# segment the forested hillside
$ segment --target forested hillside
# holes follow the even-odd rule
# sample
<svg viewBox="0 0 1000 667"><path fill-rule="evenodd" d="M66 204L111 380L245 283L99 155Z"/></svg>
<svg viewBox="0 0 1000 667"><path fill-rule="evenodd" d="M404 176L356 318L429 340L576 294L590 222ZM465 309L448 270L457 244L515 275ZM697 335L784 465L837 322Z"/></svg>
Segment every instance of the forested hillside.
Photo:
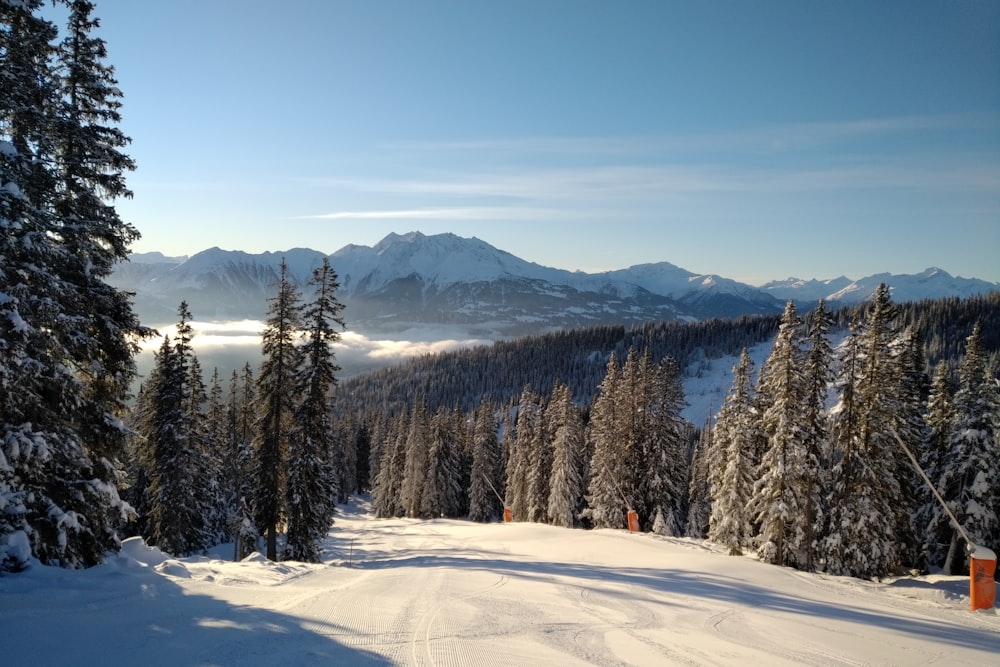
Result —
<svg viewBox="0 0 1000 667"><path fill-rule="evenodd" d="M881 284L871 304L830 314L823 304L802 318L791 301L781 317L634 328L601 328L536 337L420 360L343 385L339 400L339 440L353 452L353 467L343 479L362 481L365 453L375 510L381 516L496 518L502 510L514 520L587 527L625 527L627 513L635 513L639 530L706 538L728 546L732 555L753 549L764 562L866 578L931 567L960 571L966 558L961 538L908 461L912 452L973 540L990 546L1000 541L1000 397L995 330L1000 316L1000 296L900 305L892 303L888 287ZM697 373L702 360L743 347L731 389L715 421L699 432L682 418L682 372ZM772 352L758 370L746 352L747 345L773 336ZM833 347L831 333L848 323L840 345Z"/></svg>
<svg viewBox="0 0 1000 667"><path fill-rule="evenodd" d="M457 405L468 411L487 398L500 404L514 399L526 385L539 393L549 393L558 381L568 384L575 400L582 405L590 402L603 378L608 357L613 353L623 360L630 347L649 352L655 361L670 355L685 373L697 373L700 364L717 357L739 354L741 349L774 338L781 315L763 315L692 322L651 322L637 327L602 326L564 331L498 342L493 345L416 358L407 362L342 381L338 393L337 412L375 411L395 413L422 399L431 408ZM977 320L983 323L983 350L992 357L994 369L1000 347L1000 291L983 296L923 301L898 305L898 319L900 327L914 326L923 341L928 365L944 359L955 361L962 352L965 340ZM833 331L848 329L852 321L862 317L865 305L841 308L831 312Z"/></svg>

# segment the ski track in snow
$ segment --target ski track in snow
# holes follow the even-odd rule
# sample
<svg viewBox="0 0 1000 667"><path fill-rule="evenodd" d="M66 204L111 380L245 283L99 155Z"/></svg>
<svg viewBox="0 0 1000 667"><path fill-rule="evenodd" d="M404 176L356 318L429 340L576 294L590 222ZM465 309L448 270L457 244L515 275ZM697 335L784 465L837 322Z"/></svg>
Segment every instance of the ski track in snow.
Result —
<svg viewBox="0 0 1000 667"><path fill-rule="evenodd" d="M306 665L351 664L437 666L470 665L656 665L721 666L734 664L847 666L858 665L992 665L1000 653L1000 618L995 611L969 613L966 580L958 577L926 577L872 582L800 572L727 556L707 541L630 534L623 530L569 530L534 524L480 524L447 520L373 519L360 501L344 509L323 544L324 564L271 563L255 555L240 564L207 558L180 559L134 550L97 569L75 573L46 567L0 580L0 665L93 665L112 654L123 664L164 665Z"/></svg>

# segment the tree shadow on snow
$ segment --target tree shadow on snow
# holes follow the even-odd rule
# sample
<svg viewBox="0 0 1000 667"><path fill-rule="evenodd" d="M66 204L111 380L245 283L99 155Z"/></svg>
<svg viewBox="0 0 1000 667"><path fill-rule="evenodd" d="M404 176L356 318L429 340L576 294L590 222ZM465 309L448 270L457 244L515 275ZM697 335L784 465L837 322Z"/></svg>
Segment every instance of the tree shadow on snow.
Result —
<svg viewBox="0 0 1000 667"><path fill-rule="evenodd" d="M40 585L29 580L20 585L13 576L0 587L3 600L0 612L0 664L63 665L131 664L147 667L188 665L295 666L342 664L379 666L393 664L382 656L341 643L336 637L348 632L335 624L313 622L269 610L234 604L205 595L189 593L166 577L103 566L86 571L54 573Z"/></svg>

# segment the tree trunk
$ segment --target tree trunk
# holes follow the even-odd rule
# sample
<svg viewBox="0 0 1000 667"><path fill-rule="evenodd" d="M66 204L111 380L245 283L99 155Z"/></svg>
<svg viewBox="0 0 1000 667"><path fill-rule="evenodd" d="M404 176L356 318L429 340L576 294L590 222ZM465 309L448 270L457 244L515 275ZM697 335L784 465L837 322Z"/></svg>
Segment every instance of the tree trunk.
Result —
<svg viewBox="0 0 1000 667"><path fill-rule="evenodd" d="M273 525L268 526L266 533L266 549L267 551L266 556L268 560L277 561L277 531L276 526L272 524Z"/></svg>

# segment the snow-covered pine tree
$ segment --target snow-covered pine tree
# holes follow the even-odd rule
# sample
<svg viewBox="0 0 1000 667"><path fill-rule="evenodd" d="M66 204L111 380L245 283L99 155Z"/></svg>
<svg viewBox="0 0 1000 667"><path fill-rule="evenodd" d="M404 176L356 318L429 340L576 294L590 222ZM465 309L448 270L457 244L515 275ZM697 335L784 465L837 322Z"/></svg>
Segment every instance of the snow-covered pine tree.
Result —
<svg viewBox="0 0 1000 667"><path fill-rule="evenodd" d="M288 439L296 402L296 378L299 373L299 355L295 345L301 327L300 294L289 276L286 262L282 258L276 296L270 299L266 325L262 335L263 360L257 382L257 413L259 417L255 430L257 439L254 448L254 496L251 503L258 528L264 532L266 540L266 557L273 561L278 559L277 544L278 523L285 517L284 493L287 470Z"/></svg>
<svg viewBox="0 0 1000 667"><path fill-rule="evenodd" d="M531 448L534 444L536 424L540 416L540 398L529 387L525 387L521 393L507 465L505 505L510 509L514 521L529 521L529 480L531 460Z"/></svg>
<svg viewBox="0 0 1000 667"><path fill-rule="evenodd" d="M442 408L437 411L431 419L429 427L429 446L427 452L427 472L420 501L420 518L455 517L459 515L461 501L461 474L458 454L460 434L456 429L456 424L450 411Z"/></svg>
<svg viewBox="0 0 1000 667"><path fill-rule="evenodd" d="M548 417L548 400L539 397L539 402L532 425L532 436L529 451L528 490L528 521L541 523L546 521L553 453L552 448L553 429L554 423Z"/></svg>
<svg viewBox="0 0 1000 667"><path fill-rule="evenodd" d="M368 480L367 485L361 487L368 489L372 494L373 506L374 510L374 492L379 475L381 462L385 452L389 447L391 422L388 415L383 412L377 412L368 419L370 425L369 434L368 466Z"/></svg>
<svg viewBox="0 0 1000 667"><path fill-rule="evenodd" d="M936 366L931 382L925 419L928 428L926 445L920 460L921 466L928 478L937 485L942 476L950 447L953 418L952 398L953 392L951 370L948 363L942 360ZM922 495L923 504L919 510L916 521L924 536L923 553L928 566L942 567L949 551L954 530L933 494L926 490Z"/></svg>
<svg viewBox="0 0 1000 667"><path fill-rule="evenodd" d="M685 533L688 537L703 538L707 536L710 521L711 505L708 456L707 452L714 447L712 435L713 427L710 413L704 425L698 434L691 457L691 472L688 491L688 510Z"/></svg>
<svg viewBox="0 0 1000 667"><path fill-rule="evenodd" d="M181 324L178 325L178 335L175 339L175 351L178 362L187 365L186 406L183 424L193 456L193 469L190 475L191 503L201 518L201 534L196 546L192 543L191 553L203 552L218 542L222 536L224 521L223 501L219 483L221 472L221 453L213 439L206 409L208 396L201 365L191 345L190 338L181 335ZM181 322L191 336L191 328L189 322ZM182 347L186 348L186 353L180 352Z"/></svg>
<svg viewBox="0 0 1000 667"><path fill-rule="evenodd" d="M547 518L549 523L569 528L574 526L582 505L584 486L582 471L584 448L584 426L579 410L573 402L569 386L563 383L556 383L545 418L552 420L552 428L554 432L552 443L552 465L547 506Z"/></svg>
<svg viewBox="0 0 1000 667"><path fill-rule="evenodd" d="M185 301L178 308L179 321L173 345L166 336L156 358L156 366L144 388L144 395L150 402L142 419L140 435L144 442L141 459L147 468L149 509L145 536L149 542L174 555L183 556L204 552L217 538L211 523L221 511L216 482L217 463L207 441L207 430L203 408L206 398L200 368L192 346L191 314Z"/></svg>
<svg viewBox="0 0 1000 667"><path fill-rule="evenodd" d="M895 416L895 431L907 446L919 459L927 447L928 429L924 416L929 390L929 383L925 369L926 365L923 352L923 340L916 328L911 326L896 340L893 349L897 387L898 410ZM892 451L895 458L895 473L900 489L900 500L895 506L895 535L899 564L905 567L923 569L923 535L918 533L917 516L928 493L924 483L905 451L897 446Z"/></svg>
<svg viewBox="0 0 1000 667"><path fill-rule="evenodd" d="M208 522L209 529L211 533L211 544L217 544L228 540L228 521L230 502L232 492L228 485L230 478L226 475L230 449L230 435L226 404L224 400L221 378L216 366L210 378L205 416L208 448L212 467L212 480L214 487L214 497L212 501L212 514Z"/></svg>
<svg viewBox="0 0 1000 667"><path fill-rule="evenodd" d="M611 527L620 528L626 526L626 513L630 508L625 505L633 501L623 497L620 487L620 480L624 473L623 451L621 446L620 413L628 407L619 403L622 370L613 352L609 358L599 392L592 404L589 426L586 434L591 443L592 457L586 497L587 505L581 515L590 520L593 526L599 528Z"/></svg>
<svg viewBox="0 0 1000 667"><path fill-rule="evenodd" d="M471 521L487 522L497 518L502 510L501 502L497 496L501 487L501 463L494 404L487 400L481 403L475 411L472 447L472 460L469 493L470 504L469 517Z"/></svg>
<svg viewBox="0 0 1000 667"><path fill-rule="evenodd" d="M143 397L148 403L148 412L142 415L139 436L141 440L139 458L144 466L149 481L146 491L148 505L140 522L145 528L143 535L147 541L171 553L181 554L185 543L173 537L173 527L183 523L177 512L190 507L189 497L185 497L173 481L181 477L187 463L179 458L189 452L183 444L181 425L182 385L176 383L177 374L173 348L169 336L165 336L155 358L155 364L144 387Z"/></svg>
<svg viewBox="0 0 1000 667"><path fill-rule="evenodd" d="M420 518L423 491L427 476L430 427L426 402L421 399L414 405L407 431L405 445L405 461L399 495L404 515L411 518Z"/></svg>
<svg viewBox="0 0 1000 667"><path fill-rule="evenodd" d="M760 560L779 565L801 566L796 559L803 546L797 542L802 526L813 523L815 517L805 515L802 503L804 490L795 486L797 472L805 463L805 438L802 424L804 385L802 355L800 347L801 323L793 302L788 300L772 350L763 368L757 389L758 395L766 395L767 410L760 417L760 428L767 438L767 448L757 468L757 479L748 508L760 527L756 538Z"/></svg>
<svg viewBox="0 0 1000 667"><path fill-rule="evenodd" d="M808 349L805 355L804 392L803 460L801 466L793 473L796 479L794 485L801 490L801 501L804 515L812 520L800 522L796 527L797 533L794 540L798 548L796 559L801 569L810 571L816 569L820 555L820 544L825 523L826 511L825 502L828 484L827 474L829 467L829 424L826 410L830 384L834 380L832 367L834 354L828 337L832 319L825 307L825 302L821 299L809 318Z"/></svg>
<svg viewBox="0 0 1000 667"><path fill-rule="evenodd" d="M256 542L259 535L253 520L248 501L251 496L250 487L252 471L252 428L253 420L249 412L254 403L254 386L251 368L247 362L240 384L240 376L234 368L231 378L228 401L225 407L226 428L224 449L223 482L228 531L234 546L234 561L242 560L256 549Z"/></svg>
<svg viewBox="0 0 1000 667"><path fill-rule="evenodd" d="M294 380L296 395L301 397L294 410L293 425L288 437L288 472L285 501L288 513L288 530L285 559L310 562L319 562L318 542L327 532L331 522L338 489L339 470L332 469L331 462L335 446L330 416L332 393L337 381L336 374L339 370L331 345L339 340L344 323L341 313L344 306L335 298L339 283L328 259L324 257L321 266L315 269L310 281L315 297L305 305L302 317L307 328L305 341L299 348L300 356Z"/></svg>
<svg viewBox="0 0 1000 667"><path fill-rule="evenodd" d="M711 488L712 500L708 539L729 548L730 555L741 555L744 548L750 545L752 537L750 517L747 512L747 506L753 491L753 476L752 453L755 446L754 437L756 427L752 391L753 363L745 347L738 362L733 368L733 381L732 386L719 412L711 438L714 447L718 447L721 454L713 457L722 469L721 473L712 475L713 482Z"/></svg>
<svg viewBox="0 0 1000 667"><path fill-rule="evenodd" d="M170 355L172 348L169 340L166 336L160 348L153 352L153 365L145 381L140 387L130 421L132 432L129 443L125 472L126 476L124 498L133 509L134 514L126 529L128 535L149 536L149 514L151 503L149 488L154 461L153 456L153 441L151 437L158 412L155 400L160 384L160 374L165 371L166 364L161 360L164 354Z"/></svg>
<svg viewBox="0 0 1000 667"><path fill-rule="evenodd" d="M641 525L647 525L652 518L642 484L641 478L647 463L644 459L647 441L652 437L651 432L650 408L653 395L653 380L645 353L641 356L633 345L627 352L618 385L618 399L624 409L618 411L615 428L618 435L621 462L615 482L622 495L628 500L628 509L636 511ZM642 367L645 359L646 368Z"/></svg>
<svg viewBox="0 0 1000 667"><path fill-rule="evenodd" d="M981 348L982 328L978 321L967 340L965 353L959 364L958 387L953 400L953 416L947 454L943 461L937 485L943 498L971 539L977 544L994 547L1000 542L1000 522L998 496L1000 492L1000 442L998 438L998 422L1000 418L1000 391L995 380L986 374L986 358ZM958 532L949 526L951 538L943 567L946 573L956 574L967 569L967 562ZM941 510L935 510L928 531L933 534L948 533L944 526L948 520Z"/></svg>
<svg viewBox="0 0 1000 667"><path fill-rule="evenodd" d="M836 412L832 438L834 467L831 474L830 518L823 548L826 570L833 574L867 578L880 578L890 573L899 563L895 533L896 524L895 505L900 502L895 453L898 446L892 433L896 417L900 412L896 394L898 377L891 353L891 344L895 336L895 308L891 302L888 287L883 284L878 287L866 312L866 318L860 332L849 337L841 365L841 402Z"/></svg>
<svg viewBox="0 0 1000 667"><path fill-rule="evenodd" d="M0 569L20 569L31 554L47 563L79 568L96 564L119 545L117 531L128 511L116 492L118 463L124 451L126 431L120 419L135 371L133 360L138 338L147 335L132 312L129 297L105 283L115 262L125 259L138 233L119 219L111 202L127 193L121 173L132 167L112 129L120 94L104 61L104 43L89 36L93 26L85 3L71 3L67 43L56 49L56 26L41 17L42 1L0 2L0 70L5 73L0 105L0 346L0 537Z"/></svg>
<svg viewBox="0 0 1000 667"><path fill-rule="evenodd" d="M372 489L372 498L373 508L377 517L386 518L405 515L401 493L407 457L408 415L406 411L400 411L385 433L385 443L382 447L382 456L378 464L376 477Z"/></svg>
<svg viewBox="0 0 1000 667"><path fill-rule="evenodd" d="M453 517L461 517L468 516L470 504L468 492L471 481L472 453L472 441L474 426L474 413L464 413L457 403L452 407L451 416L451 429L454 437L455 457L457 468L456 478L459 486L455 504Z"/></svg>
<svg viewBox="0 0 1000 667"><path fill-rule="evenodd" d="M656 365L652 365L651 356L647 351L640 363L640 374L650 376L648 403L642 409L645 416L644 431L641 435L641 460L633 471L636 475L645 518L643 523L651 529L656 516L660 518L658 534L678 536L682 534L687 513L686 496L690 475L687 452L687 434L690 427L680 414L686 405L680 371L673 357L665 357Z"/></svg>

